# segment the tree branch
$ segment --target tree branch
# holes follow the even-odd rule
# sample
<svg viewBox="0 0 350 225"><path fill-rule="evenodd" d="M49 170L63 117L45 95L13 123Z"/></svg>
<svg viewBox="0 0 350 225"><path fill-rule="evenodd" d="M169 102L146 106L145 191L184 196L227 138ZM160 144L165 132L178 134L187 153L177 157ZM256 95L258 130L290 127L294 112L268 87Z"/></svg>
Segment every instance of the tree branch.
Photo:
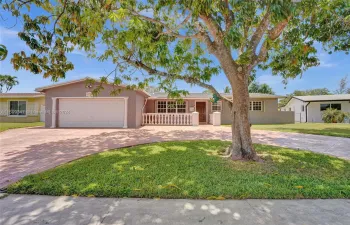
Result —
<svg viewBox="0 0 350 225"><path fill-rule="evenodd" d="M56 25L57 23L64 13L66 9L67 3L68 0L66 0L64 3L63 10L62 11L58 16L54 23L53 29L53 33L52 36L54 36L56 31Z"/></svg>
<svg viewBox="0 0 350 225"><path fill-rule="evenodd" d="M252 37L248 46L249 47L247 48L252 50L252 54L255 54L256 50L256 49L262 38L269 25L270 21L270 12L268 8L267 11L261 21L258 27L254 33Z"/></svg>
<svg viewBox="0 0 350 225"><path fill-rule="evenodd" d="M234 15L230 8L229 1L230 0L224 0L223 3L224 8L228 11L224 13L225 23L225 29L227 33L228 31L232 25L234 20Z"/></svg>
<svg viewBox="0 0 350 225"><path fill-rule="evenodd" d="M133 65L138 68L142 69L148 72L148 74L153 75L157 75L161 77L168 78L170 78L184 81L191 84L195 84L199 86L209 90L213 92L212 93L217 95L219 99L226 101L231 102L230 100L224 97L211 85L201 81L197 78L194 78L190 76L184 76L176 74L172 74L157 70L152 68L148 66L142 62L137 60L133 60L127 57L122 57L122 59L126 61L128 63Z"/></svg>
<svg viewBox="0 0 350 225"><path fill-rule="evenodd" d="M267 54L269 49L268 48L267 43L268 39L272 41L276 40L282 33L284 29L288 24L289 21L291 17L290 15L289 17L278 24L272 29L268 31L268 35L264 41L262 45L258 55L255 55L255 52L254 54L252 66L253 67L260 62L265 61L268 55Z"/></svg>
<svg viewBox="0 0 350 225"><path fill-rule="evenodd" d="M203 15L199 15L199 18L203 20L203 21L207 27L210 34L213 36L214 40L214 41L221 42L223 37L223 32L220 26L209 16Z"/></svg>
<svg viewBox="0 0 350 225"><path fill-rule="evenodd" d="M289 17L278 24L272 29L268 32L269 39L274 40L276 40L281 34L284 29L288 24L289 21L291 17L290 15Z"/></svg>

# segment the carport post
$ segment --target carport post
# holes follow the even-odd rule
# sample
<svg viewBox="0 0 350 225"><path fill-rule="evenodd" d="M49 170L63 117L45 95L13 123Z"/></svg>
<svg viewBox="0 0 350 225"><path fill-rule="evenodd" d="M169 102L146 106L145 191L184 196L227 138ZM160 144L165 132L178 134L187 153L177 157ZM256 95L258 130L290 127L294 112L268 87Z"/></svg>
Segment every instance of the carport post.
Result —
<svg viewBox="0 0 350 225"><path fill-rule="evenodd" d="M128 107L127 109L128 105L128 97L125 97L124 100L125 100L124 113L124 123L123 128L127 128L127 119L128 109L127 111Z"/></svg>
<svg viewBox="0 0 350 225"><path fill-rule="evenodd" d="M56 104L57 100L56 102L57 98L56 97L52 97L52 106L51 115L52 119L51 128L56 128Z"/></svg>

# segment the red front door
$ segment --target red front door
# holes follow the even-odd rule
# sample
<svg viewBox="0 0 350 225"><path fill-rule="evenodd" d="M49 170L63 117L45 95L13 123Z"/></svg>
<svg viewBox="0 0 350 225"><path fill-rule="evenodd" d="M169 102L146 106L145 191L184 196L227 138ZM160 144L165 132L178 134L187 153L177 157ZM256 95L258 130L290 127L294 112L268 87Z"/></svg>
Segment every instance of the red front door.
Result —
<svg viewBox="0 0 350 225"><path fill-rule="evenodd" d="M196 110L199 114L199 122L206 122L206 102L196 102Z"/></svg>

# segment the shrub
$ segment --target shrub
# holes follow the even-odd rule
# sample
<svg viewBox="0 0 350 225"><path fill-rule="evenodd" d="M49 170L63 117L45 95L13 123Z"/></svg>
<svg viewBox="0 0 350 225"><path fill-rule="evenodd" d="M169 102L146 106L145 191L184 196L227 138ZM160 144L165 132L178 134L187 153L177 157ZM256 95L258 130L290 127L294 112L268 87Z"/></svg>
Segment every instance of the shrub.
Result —
<svg viewBox="0 0 350 225"><path fill-rule="evenodd" d="M349 116L348 114L339 110L335 109L328 108L327 110L323 112L322 116L322 120L326 123L341 123L343 122L345 118Z"/></svg>

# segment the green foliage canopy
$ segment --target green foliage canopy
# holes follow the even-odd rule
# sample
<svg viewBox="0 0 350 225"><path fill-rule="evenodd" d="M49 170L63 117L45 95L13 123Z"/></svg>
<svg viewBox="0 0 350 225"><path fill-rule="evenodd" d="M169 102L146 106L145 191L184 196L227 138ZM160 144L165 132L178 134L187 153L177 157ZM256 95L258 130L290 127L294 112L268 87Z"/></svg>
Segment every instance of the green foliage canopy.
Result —
<svg viewBox="0 0 350 225"><path fill-rule="evenodd" d="M75 1L61 0L54 2L47 0L18 1L2 2L3 9L10 11L12 15L22 19L24 26L19 36L31 49L32 53L20 52L14 54L11 61L15 69L24 69L57 80L65 77L66 72L73 69L74 65L67 59L67 54L77 48L88 52L89 56L104 61L108 60L115 63L116 69L100 80L107 83L107 77L112 76L112 82L117 85L126 81L130 84L130 88L143 88L156 80L162 89L174 96L187 93L183 90L178 90L173 82L180 80L209 89L214 93L219 94L211 83L213 76L217 75L223 67L228 65L237 70L223 71L229 80L240 71L246 72L249 76L253 76L256 66L265 69L271 68L273 74L279 74L286 80L300 75L308 68L319 64L314 46L316 42L322 43L325 50L330 53L338 51L349 51L350 45L349 31L350 19L350 4L348 0L310 0L294 1L260 0L256 1L236 0L189 0L131 0ZM34 6L43 10L42 15L31 17L29 9ZM142 75L136 77L135 69L142 71Z"/></svg>

